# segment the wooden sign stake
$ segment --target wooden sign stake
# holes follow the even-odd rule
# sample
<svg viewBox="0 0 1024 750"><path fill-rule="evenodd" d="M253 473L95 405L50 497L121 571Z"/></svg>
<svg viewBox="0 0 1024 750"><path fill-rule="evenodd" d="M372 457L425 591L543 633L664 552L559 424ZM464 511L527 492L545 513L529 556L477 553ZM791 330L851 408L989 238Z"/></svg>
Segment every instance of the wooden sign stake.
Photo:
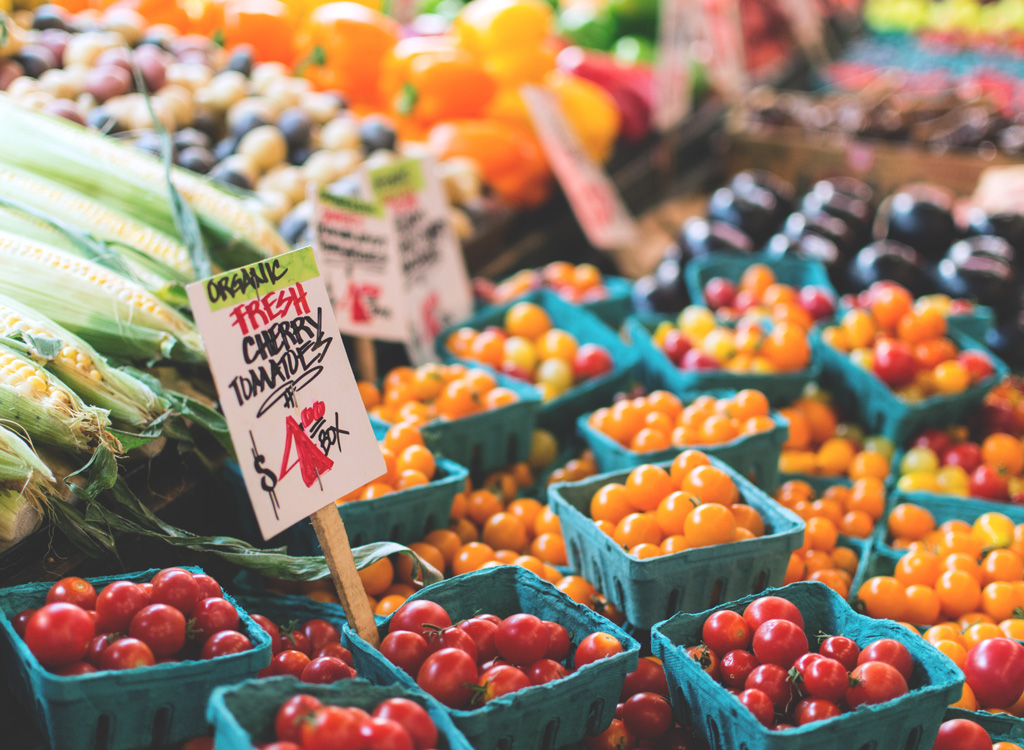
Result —
<svg viewBox="0 0 1024 750"><path fill-rule="evenodd" d="M357 571L344 524L336 506L332 504L317 511L310 517L334 583L339 600L349 622L360 637L375 648L379 646L379 635L362 582Z"/></svg>
<svg viewBox="0 0 1024 750"><path fill-rule="evenodd" d="M355 338L356 362L360 380L376 384L378 377L378 369L375 345L373 340L366 338Z"/></svg>

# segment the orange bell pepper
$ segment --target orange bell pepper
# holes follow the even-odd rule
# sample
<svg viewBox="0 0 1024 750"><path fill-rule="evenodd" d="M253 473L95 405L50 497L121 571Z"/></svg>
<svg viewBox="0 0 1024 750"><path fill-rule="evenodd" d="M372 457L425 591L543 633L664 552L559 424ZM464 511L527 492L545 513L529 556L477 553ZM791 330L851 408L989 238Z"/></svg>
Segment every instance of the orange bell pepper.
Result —
<svg viewBox="0 0 1024 750"><path fill-rule="evenodd" d="M505 201L517 207L535 207L544 202L550 194L551 174L542 150L534 134L527 128L495 120L474 119L470 120L455 120L439 124L431 129L428 142L433 152L442 159L458 156L474 159L480 169L483 180Z"/></svg>
<svg viewBox="0 0 1024 750"><path fill-rule="evenodd" d="M621 115L614 98L602 87L583 78L555 70L545 77L544 82L556 95L566 117L573 126L587 152L599 163L603 163L610 157L621 127Z"/></svg>
<svg viewBox="0 0 1024 750"><path fill-rule="evenodd" d="M501 86L518 86L525 83L539 83L547 73L555 68L559 45L552 41L546 41L540 46L490 54L483 58L484 68Z"/></svg>
<svg viewBox="0 0 1024 750"><path fill-rule="evenodd" d="M185 9L189 19L188 33L199 34L209 37L213 37L224 27L224 4L218 0L200 0L197 2L185 4Z"/></svg>
<svg viewBox="0 0 1024 750"><path fill-rule="evenodd" d="M180 31L186 31L189 24L189 17L180 3L173 0L115 0L115 2L105 3L104 8L127 8L140 14L149 25L162 24L167 24Z"/></svg>
<svg viewBox="0 0 1024 750"><path fill-rule="evenodd" d="M252 46L257 60L261 62L272 61L289 63L293 61L296 53L294 42L294 26L286 3L276 0L228 0L224 5L224 18L223 33L225 46L230 47L244 43Z"/></svg>
<svg viewBox="0 0 1024 750"><path fill-rule="evenodd" d="M319 88L341 90L352 102L364 104L381 104L380 79L385 57L399 40L401 30L397 22L378 12L353 2L331 2L315 8L299 34L298 48L303 61L299 63L303 75Z"/></svg>

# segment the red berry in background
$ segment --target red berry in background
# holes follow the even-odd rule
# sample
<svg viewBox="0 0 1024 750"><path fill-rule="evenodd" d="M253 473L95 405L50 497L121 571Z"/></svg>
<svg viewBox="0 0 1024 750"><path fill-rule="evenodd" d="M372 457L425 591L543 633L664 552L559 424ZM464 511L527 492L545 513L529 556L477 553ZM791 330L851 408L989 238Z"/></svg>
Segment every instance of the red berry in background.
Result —
<svg viewBox="0 0 1024 750"><path fill-rule="evenodd" d="M748 709L762 725L769 726L773 725L775 712L773 703L767 694L762 691L752 689L741 692L738 697L740 703Z"/></svg>
<svg viewBox="0 0 1024 750"><path fill-rule="evenodd" d="M705 284L703 291L707 307L713 310L732 305L735 300L737 289L735 284L731 281L722 277L714 277Z"/></svg>
<svg viewBox="0 0 1024 750"><path fill-rule="evenodd" d="M482 662L491 660L498 654L494 642L494 635L498 629L496 624L481 618L472 618L460 623L457 627L468 634L474 641L477 651L478 661Z"/></svg>
<svg viewBox="0 0 1024 750"><path fill-rule="evenodd" d="M194 574L193 577L199 587L199 595L200 601L209 598L223 598L223 593L222 589L215 579L208 575L204 574Z"/></svg>
<svg viewBox="0 0 1024 750"><path fill-rule="evenodd" d="M322 656L311 660L303 669L300 678L301 682L319 684L330 684L341 680L354 678L357 674L349 665L337 658L328 656Z"/></svg>
<svg viewBox="0 0 1024 750"><path fill-rule="evenodd" d="M121 638L108 646L103 652L100 658L101 662L100 669L105 670L124 670L155 665L155 659L150 647L138 639L130 638Z"/></svg>
<svg viewBox="0 0 1024 750"><path fill-rule="evenodd" d="M757 599L749 604L743 612L743 616L750 626L752 631L756 631L759 626L768 620L777 619L788 620L803 628L804 624L803 617L798 608L791 602L781 597L773 596L766 596Z"/></svg>
<svg viewBox="0 0 1024 750"><path fill-rule="evenodd" d="M735 650L729 652L722 657L719 667L719 671L722 682L728 687L743 688L749 675L760 664L751 652L744 650Z"/></svg>
<svg viewBox="0 0 1024 750"><path fill-rule="evenodd" d="M21 611L16 614L12 621L12 626L18 636L24 638L25 630L31 617L38 610L34 608L30 608Z"/></svg>
<svg viewBox="0 0 1024 750"><path fill-rule="evenodd" d="M895 668L905 680L909 681L913 671L913 660L909 651L902 643L893 639L879 639L865 647L861 652L858 659L858 665L871 661L877 661L889 664Z"/></svg>
<svg viewBox="0 0 1024 750"><path fill-rule="evenodd" d="M846 703L852 710L860 705L871 705L889 701L906 694L908 690L906 682L897 670L889 664L878 662L867 662L856 667L850 674L850 685L846 693Z"/></svg>
<svg viewBox="0 0 1024 750"><path fill-rule="evenodd" d="M280 637L280 631L277 625L263 615L255 614L250 615L254 622L258 625L270 636L271 640L272 654L276 654L280 652L281 648Z"/></svg>
<svg viewBox="0 0 1024 750"><path fill-rule="evenodd" d="M360 736L363 742L362 747L383 750L414 750L414 745L411 737L402 725L388 719L372 718L360 726Z"/></svg>
<svg viewBox="0 0 1024 750"><path fill-rule="evenodd" d="M411 676L415 677L423 663L431 652L430 646L422 635L409 631L390 632L382 641L380 648L381 652L388 660Z"/></svg>
<svg viewBox="0 0 1024 750"><path fill-rule="evenodd" d="M73 604L87 610L94 609L96 604L97 594L92 584L80 577L66 577L54 583L48 591L46 598L46 604L61 602Z"/></svg>
<svg viewBox="0 0 1024 750"><path fill-rule="evenodd" d="M246 635L236 631L221 631L210 636L203 644L200 655L201 659L208 659L246 651L252 649L252 643Z"/></svg>
<svg viewBox="0 0 1024 750"><path fill-rule="evenodd" d="M852 671L857 665L860 652L860 648L852 639L842 636L831 636L822 641L819 647L819 655L834 659L840 662L847 671Z"/></svg>
<svg viewBox="0 0 1024 750"><path fill-rule="evenodd" d="M682 366L682 361L685 356L692 348L692 344L686 336L679 330L673 329L667 333L662 344L663 350L668 358L678 366Z"/></svg>
<svg viewBox="0 0 1024 750"><path fill-rule="evenodd" d="M752 645L754 656L763 664L774 664L787 669L803 654L808 652L808 643L806 635L800 627L788 620L770 620L758 627L754 634Z"/></svg>
<svg viewBox="0 0 1024 750"><path fill-rule="evenodd" d="M711 370L720 369L721 363L711 355L697 349L690 349L683 357L679 365L680 368L686 370Z"/></svg>
<svg viewBox="0 0 1024 750"><path fill-rule="evenodd" d="M468 705L473 693L471 689L465 686L476 684L478 677L477 664L464 650L446 648L436 652L427 657L417 674L416 681L422 689L445 705L451 708L462 708Z"/></svg>
<svg viewBox="0 0 1024 750"><path fill-rule="evenodd" d="M569 634L566 628L559 624L551 621L543 621L549 632L549 644L546 658L559 662L564 661L568 655L571 648L571 643Z"/></svg>
<svg viewBox="0 0 1024 750"><path fill-rule="evenodd" d="M272 676L290 675L300 679L305 668L311 661L307 655L301 652L293 650L284 650L272 658L269 669ZM204 653L207 645L216 641L216 634L204 644ZM227 633L231 631L223 631Z"/></svg>
<svg viewBox="0 0 1024 750"><path fill-rule="evenodd" d="M439 629L447 628L452 626L451 618L441 605L427 600L417 600L404 603L392 616L389 626L389 633L394 633L398 631L410 631L424 635L430 631L429 625Z"/></svg>
<svg viewBox="0 0 1024 750"><path fill-rule="evenodd" d="M993 375L995 371L992 363L988 356L982 352L977 350L965 350L958 353L956 359L962 363L967 369L970 375L972 383L976 383Z"/></svg>
<svg viewBox="0 0 1024 750"><path fill-rule="evenodd" d="M157 573L152 580L153 587L151 597L151 602L167 604L176 608L186 616L190 615L200 598L199 585L190 572L180 568L168 568Z"/></svg>
<svg viewBox="0 0 1024 750"><path fill-rule="evenodd" d="M626 727L622 719L613 719L609 727L598 735L587 736L584 741L584 747L588 750L633 750L636 746L636 738Z"/></svg>
<svg viewBox="0 0 1024 750"><path fill-rule="evenodd" d="M788 671L774 664L761 664L752 670L747 677L743 686L747 690L759 690L765 693L771 699L776 711L784 712L794 697L793 684L788 679Z"/></svg>
<svg viewBox="0 0 1024 750"><path fill-rule="evenodd" d="M339 643L328 643L313 653L311 658L315 659L324 656L329 656L339 659L351 667L354 667L353 657L350 650L346 648Z"/></svg>
<svg viewBox="0 0 1024 750"><path fill-rule="evenodd" d="M300 694L289 698L277 711L274 724L276 737L280 741L300 742L302 725L306 723L322 705L318 699L311 695Z"/></svg>
<svg viewBox="0 0 1024 750"><path fill-rule="evenodd" d="M981 465L982 461L980 446L976 443L972 442L964 442L951 447L941 455L941 460L944 465L959 466L970 474Z"/></svg>
<svg viewBox="0 0 1024 750"><path fill-rule="evenodd" d="M233 605L225 599L218 597L209 597L199 601L192 614L195 625L200 630L199 637L202 640L220 631L237 629L239 624L239 617L237 611Z"/></svg>
<svg viewBox="0 0 1024 750"><path fill-rule="evenodd" d="M721 610L710 615L705 621L702 628L702 641L720 656L737 649L749 649L752 637L751 627L741 615L731 610Z"/></svg>
<svg viewBox="0 0 1024 750"><path fill-rule="evenodd" d="M970 474L969 485L969 491L970 495L993 500L1008 500L1008 480L997 468L983 463Z"/></svg>
<svg viewBox="0 0 1024 750"><path fill-rule="evenodd" d="M505 618L495 633L495 647L502 658L516 665L527 666L547 656L550 640L549 629L540 618L529 614L521 613Z"/></svg>
<svg viewBox="0 0 1024 750"><path fill-rule="evenodd" d="M137 612L150 603L150 598L140 586L128 581L117 581L107 585L99 594L96 603L96 613L97 617L96 628L98 632L109 633L123 633L127 631L132 618Z"/></svg>
<svg viewBox="0 0 1024 750"><path fill-rule="evenodd" d="M798 703L794 711L794 716L799 726L836 717L842 713L839 707L833 702L819 698L805 698Z"/></svg>
<svg viewBox="0 0 1024 750"><path fill-rule="evenodd" d="M800 289L798 297L798 303L813 319L818 320L832 316L835 312L836 306L834 297L826 290L820 287L807 286Z"/></svg>
<svg viewBox="0 0 1024 750"><path fill-rule="evenodd" d="M301 627L302 632L308 640L311 652L315 652L323 646L329 643L340 643L341 634L339 630L332 624L322 619L314 618L303 623Z"/></svg>
<svg viewBox="0 0 1024 750"><path fill-rule="evenodd" d="M623 651L622 644L612 635L600 631L586 636L580 643L575 652L573 663L575 669L579 669L584 666L600 659L612 656Z"/></svg>
<svg viewBox="0 0 1024 750"><path fill-rule="evenodd" d="M530 686L531 682L528 676L521 670L516 667L508 665L497 665L481 673L476 683L483 689L474 699L474 703L479 702L486 703L507 694L512 693Z"/></svg>
<svg viewBox="0 0 1024 750"><path fill-rule="evenodd" d="M532 685L538 685L547 683L565 677L568 673L564 666L558 662L550 659L541 659L530 666L525 672Z"/></svg>
<svg viewBox="0 0 1024 750"><path fill-rule="evenodd" d="M613 368L613 360L607 349L597 344L584 343L577 350L572 361L574 377L578 381L587 380L605 374Z"/></svg>
<svg viewBox="0 0 1024 750"><path fill-rule="evenodd" d="M133 618L129 627L129 635L146 643L150 648L156 658L169 657L179 652L185 646L186 622L184 615L174 607L164 604L151 604L140 610Z"/></svg>
<svg viewBox="0 0 1024 750"><path fill-rule="evenodd" d="M672 710L668 700L664 697L655 693L637 693L625 701L622 710L622 718L628 730L637 737L643 739L654 739L662 736L672 724Z"/></svg>
<svg viewBox="0 0 1024 750"><path fill-rule="evenodd" d="M965 719L954 719L943 723L940 727L935 743L932 750L991 750L993 744L990 736L985 729L975 722Z"/></svg>
<svg viewBox="0 0 1024 750"><path fill-rule="evenodd" d="M403 726L410 736L416 750L429 750L437 745L438 737L438 730L427 712L419 703L405 698L391 698L379 704L373 713L373 717L393 720Z"/></svg>
<svg viewBox="0 0 1024 750"><path fill-rule="evenodd" d="M75 605L63 602L48 604L37 610L28 621L25 632L24 640L29 649L39 662L45 667L61 667L83 660L96 633L93 621L83 609Z"/></svg>
<svg viewBox="0 0 1024 750"><path fill-rule="evenodd" d="M1024 691L1024 646L1014 640L1003 638L992 638L977 645L970 650L963 670L966 682L975 693L977 699L983 708L1006 708L1016 702Z"/></svg>
<svg viewBox="0 0 1024 750"><path fill-rule="evenodd" d="M889 339L884 339L875 343L873 357L873 371L884 382L892 388L898 388L909 384L913 381L917 371L917 362L910 346L901 340Z"/></svg>
<svg viewBox="0 0 1024 750"><path fill-rule="evenodd" d="M921 447L928 448L934 451L938 456L942 456L948 449L952 447L952 442L950 436L946 431L939 429L929 429L922 432L913 442L913 447Z"/></svg>
<svg viewBox="0 0 1024 750"><path fill-rule="evenodd" d="M626 675L620 695L620 701L632 695L641 692L652 692L668 697L667 681L664 669L661 664L649 658L639 658L636 670Z"/></svg>

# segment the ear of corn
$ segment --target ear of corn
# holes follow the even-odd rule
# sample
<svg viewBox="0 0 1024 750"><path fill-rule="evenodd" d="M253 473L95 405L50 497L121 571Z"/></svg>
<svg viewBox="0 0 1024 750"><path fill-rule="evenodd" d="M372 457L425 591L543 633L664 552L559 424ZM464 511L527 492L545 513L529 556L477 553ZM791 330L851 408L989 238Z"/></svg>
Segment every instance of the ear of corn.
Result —
<svg viewBox="0 0 1024 750"><path fill-rule="evenodd" d="M89 403L109 411L112 420L136 428L144 427L165 411L158 398L149 387L125 372L110 367L106 360L87 343L43 315L0 294L0 336L11 338L21 337L35 360L40 362ZM40 351L39 340L50 343L56 353Z"/></svg>
<svg viewBox="0 0 1024 750"><path fill-rule="evenodd" d="M40 492L47 482L52 483L55 479L50 469L28 444L18 434L0 424L0 489L23 492L33 497Z"/></svg>
<svg viewBox="0 0 1024 750"><path fill-rule="evenodd" d="M125 358L155 360L164 358L185 361L203 361L205 356L200 337L193 324L142 286L90 261L69 255L43 243L0 231L0 293L34 309L43 310L53 321L79 336L105 355Z"/></svg>
<svg viewBox="0 0 1024 750"><path fill-rule="evenodd" d="M26 496L15 490L6 490L0 489L0 552L28 536L38 528L42 520L42 516L39 505L30 501Z"/></svg>
<svg viewBox="0 0 1024 750"><path fill-rule="evenodd" d="M120 449L116 440L107 430L109 423L107 412L96 407L87 406L77 394L57 378L30 359L0 342L0 419L20 425L34 441L72 452L85 452L102 444L116 450Z"/></svg>
<svg viewBox="0 0 1024 750"><path fill-rule="evenodd" d="M16 167L60 183L173 237L178 236L162 163L157 159L67 121L22 108L8 97L0 96L0 121L4 126L0 146L0 163ZM236 265L290 249L269 222L245 208L241 201L215 186L205 178L175 167L173 171L173 184L194 210L216 261L225 265Z"/></svg>

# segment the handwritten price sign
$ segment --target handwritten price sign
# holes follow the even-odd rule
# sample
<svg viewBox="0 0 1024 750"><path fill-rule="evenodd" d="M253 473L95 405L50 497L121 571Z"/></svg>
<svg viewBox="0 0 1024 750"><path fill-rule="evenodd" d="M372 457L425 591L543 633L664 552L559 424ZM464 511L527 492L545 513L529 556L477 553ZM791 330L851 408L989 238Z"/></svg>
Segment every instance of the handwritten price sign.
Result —
<svg viewBox="0 0 1024 750"><path fill-rule="evenodd" d="M654 122L662 132L672 129L686 118L690 110L692 95L689 52L691 36L699 22L700 5L699 0L662 0L659 4L658 42L657 57L654 69L655 77Z"/></svg>
<svg viewBox="0 0 1024 750"><path fill-rule="evenodd" d="M250 497L262 535L268 539L387 471L363 405L312 248L306 248L190 284L187 289Z"/></svg>

